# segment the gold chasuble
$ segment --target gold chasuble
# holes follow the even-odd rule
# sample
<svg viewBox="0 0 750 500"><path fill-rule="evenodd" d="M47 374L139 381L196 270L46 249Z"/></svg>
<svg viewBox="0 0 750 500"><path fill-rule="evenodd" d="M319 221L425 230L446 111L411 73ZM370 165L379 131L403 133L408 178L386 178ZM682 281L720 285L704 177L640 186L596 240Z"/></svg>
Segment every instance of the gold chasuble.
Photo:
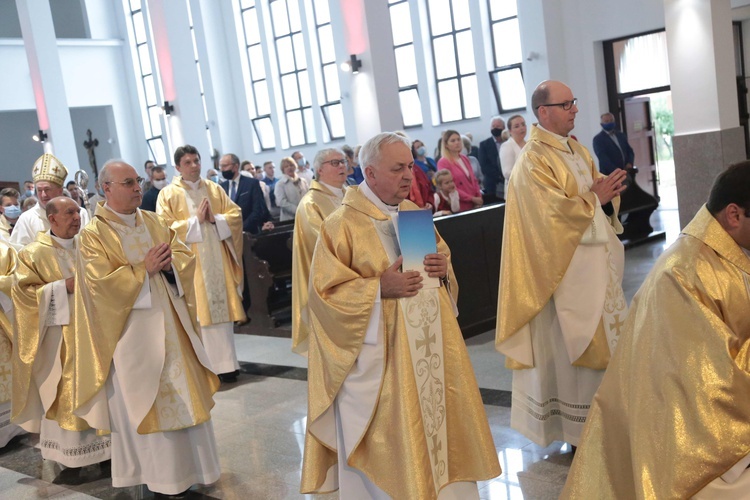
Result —
<svg viewBox="0 0 750 500"><path fill-rule="evenodd" d="M691 497L728 471L750 453L750 280L750 259L704 206L684 230L676 242L661 255L635 297L616 352L593 401L584 432L561 498L634 499L681 499Z"/></svg>
<svg viewBox="0 0 750 500"><path fill-rule="evenodd" d="M211 181L201 180L197 189L192 189L180 176L176 176L172 183L159 192L156 212L164 218L182 241L188 241L189 219L197 214L197 210L203 199L208 199L213 214L223 216L231 231L231 237L220 241L216 226L208 221L200 224L201 243L188 243L196 256L195 287L199 321L202 326L245 320L246 316L241 301L243 281L242 254L243 242L243 223L241 210L227 195L219 185Z"/></svg>
<svg viewBox="0 0 750 500"><path fill-rule="evenodd" d="M4 294L4 297L0 296L0 392L0 405L6 403L11 400L12 388L11 374L12 356L12 337L13 333L11 320L12 316L11 290L15 278L14 273L17 266L17 256L15 250L7 243L0 241L0 293Z"/></svg>
<svg viewBox="0 0 750 500"><path fill-rule="evenodd" d="M39 432L39 422L37 413L42 410L38 389L33 382L35 363L40 356L39 350L48 328L47 317L54 314L53 306L48 307L51 290L44 286L74 276L74 249L66 249L53 240L48 232L39 232L34 242L30 243L19 252L19 263L16 273L17 283L12 292L15 311L13 374L13 407L12 418L14 422L26 423L32 421L30 432ZM61 380L57 390L57 397L47 413L46 418L57 420L62 428L75 431L87 430L89 425L72 414L69 381ZM75 322L70 320L70 324L62 325L62 340L60 358L63 365L73 359L74 353L70 346L75 346ZM62 300L69 301L66 295Z"/></svg>
<svg viewBox="0 0 750 500"><path fill-rule="evenodd" d="M364 195L361 188L348 188L342 206L324 221L313 257L309 303L310 322L308 388L308 423L305 444L301 492L310 493L336 488L331 480L338 462L337 451L328 444L337 424L322 424L330 415L348 377L357 370L358 359L366 347L368 327L377 302L382 310L377 344L382 346L381 376L373 399L374 405L359 440L348 451L348 465L360 471L379 488L394 498L437 499L436 482L442 489L453 483L485 480L498 476L501 472L483 405L462 335L456 320L451 295L445 286L434 290L438 303L420 304L418 297L410 304L418 311L439 310L439 326L442 330L444 385L439 399L417 387L414 372L412 356L406 322L410 320L399 299L379 298L380 275L391 263L377 226L389 222L389 218ZM430 428L446 427L443 451L425 438ZM436 479L430 457L431 452L447 460L442 465L448 477ZM448 247L436 232L438 252L450 256ZM412 202L403 201L399 209L409 210L418 208ZM454 297L457 289L451 266L448 267ZM420 352L426 352L432 339L425 338ZM434 403L434 408L422 408Z"/></svg>
<svg viewBox="0 0 750 500"><path fill-rule="evenodd" d="M130 226L105 206L98 205L94 219L79 235L79 256L76 269L75 314L77 327L76 360L63 374L72 380L73 391L71 396L76 415L93 415L92 407L106 406L106 396L102 390L109 376L114 358L120 384L129 413L139 417L135 423L139 434L185 429L210 420L210 410L214 404L212 397L219 385L218 379L206 366L207 362L198 358L192 338L201 331L196 321L195 298L193 287L194 256L171 229L154 213L137 209L134 226ZM149 278L150 306L143 308L138 304L147 275L144 258L149 248L162 243L170 244L172 252L172 268L176 278L176 285L170 284L162 271ZM118 350L118 343L128 342L127 349ZM101 418L99 426L108 425L109 418Z"/></svg>
<svg viewBox="0 0 750 500"><path fill-rule="evenodd" d="M341 200L325 186L314 179L310 188L301 200L297 208L294 228L293 241L292 284L292 351L301 354L306 354L308 349L309 323L307 308L310 267L313 254L323 220L341 205Z"/></svg>
<svg viewBox="0 0 750 500"><path fill-rule="evenodd" d="M531 352L531 342L528 338L528 324L542 311L562 282L579 246L585 244L586 239L604 246L608 229L600 226L610 224L617 234L623 231L617 216L619 197L613 199L614 213L608 217L603 214L595 194L582 186L602 176L597 170L588 151L572 138L568 140L569 149L554 136L535 125L514 169L508 189L504 226L495 347L506 356L506 366L510 369L533 368L533 353L522 359L516 359L506 347L515 343L516 352ZM626 306L611 258L612 249L608 249L609 284L602 287L601 318L597 327L592 328L593 337L577 350L571 365L601 370L606 368L620 327L625 315ZM576 154L579 161L573 170L565 161L576 162ZM514 284L523 283L523 294Z"/></svg>

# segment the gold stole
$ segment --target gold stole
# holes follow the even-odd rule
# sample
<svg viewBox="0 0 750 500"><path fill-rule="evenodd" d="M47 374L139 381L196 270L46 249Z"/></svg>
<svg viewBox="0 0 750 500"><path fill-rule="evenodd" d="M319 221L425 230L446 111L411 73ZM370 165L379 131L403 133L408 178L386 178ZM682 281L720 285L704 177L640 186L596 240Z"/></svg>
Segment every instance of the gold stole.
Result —
<svg viewBox="0 0 750 500"><path fill-rule="evenodd" d="M195 390L191 383L190 374L198 373L195 366L190 366L190 358L182 352L187 348L192 348L188 339L178 333L177 321L171 307L169 293L162 278L158 275L149 279L152 307L159 307L164 314L165 344L165 359L159 383L159 391L151 409L138 427L138 433L176 430L194 426L202 417L197 415L192 401ZM136 265L144 261L147 252L153 245L152 238L139 214L135 228L111 220L110 223L120 236L125 255L131 265ZM138 311L134 309L131 313Z"/></svg>
<svg viewBox="0 0 750 500"><path fill-rule="evenodd" d="M422 420L435 489L438 492L448 480L448 453L445 390L443 341L440 302L437 289L421 289L416 296L399 299L399 306L404 318L404 323L409 345L413 371L422 416ZM395 261L400 251L393 222L389 219L385 221L372 220L391 263Z"/></svg>
<svg viewBox="0 0 750 500"><path fill-rule="evenodd" d="M6 311L0 306L0 404L3 404L11 400L12 394L12 381L11 377L12 361L12 327L10 321L12 318L12 310ZM7 244L0 244L0 292L5 293L10 300L11 293L10 290L16 265L16 258L15 250Z"/></svg>
<svg viewBox="0 0 750 500"><path fill-rule="evenodd" d="M218 236L218 232L214 224L204 220L200 225L203 241L196 244L208 302L208 307L211 316L210 324L216 324L230 322L231 318L229 310L222 255L222 244ZM197 216L197 211L203 199L208 199L207 189L201 184L198 189L185 188L187 206L190 216ZM209 323L206 319L201 318L201 324Z"/></svg>

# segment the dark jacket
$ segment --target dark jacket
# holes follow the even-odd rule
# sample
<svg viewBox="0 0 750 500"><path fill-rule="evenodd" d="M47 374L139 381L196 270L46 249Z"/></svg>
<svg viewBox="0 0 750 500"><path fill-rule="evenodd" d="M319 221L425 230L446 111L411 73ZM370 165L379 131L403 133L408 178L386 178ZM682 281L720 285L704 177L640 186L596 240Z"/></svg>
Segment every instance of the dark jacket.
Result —
<svg viewBox="0 0 750 500"><path fill-rule="evenodd" d="M272 219L266 206L263 194L258 180L247 176L239 175L237 190L235 197L232 201L236 203L241 209L243 218L243 230L252 234L256 234L260 232L263 224ZM230 181L226 180L219 185L226 191L229 196L230 185Z"/></svg>
<svg viewBox="0 0 750 500"><path fill-rule="evenodd" d="M593 138L593 148L599 162L599 169L603 174L608 175L618 168L624 168L627 163L633 164L634 160L634 151L628 142L627 137L624 133L615 130L615 134L622 151L617 146L604 130L603 130Z"/></svg>
<svg viewBox="0 0 750 500"><path fill-rule="evenodd" d="M153 186L143 194L142 203L140 207L141 210L145 210L153 212L156 212L156 207L158 195L160 190Z"/></svg>
<svg viewBox="0 0 750 500"><path fill-rule="evenodd" d="M504 185L504 179L502 173L498 149L494 137L490 137L480 142L478 159L480 164L481 170L484 177L483 182L484 192L493 197L497 191L503 192L496 187L499 185Z"/></svg>

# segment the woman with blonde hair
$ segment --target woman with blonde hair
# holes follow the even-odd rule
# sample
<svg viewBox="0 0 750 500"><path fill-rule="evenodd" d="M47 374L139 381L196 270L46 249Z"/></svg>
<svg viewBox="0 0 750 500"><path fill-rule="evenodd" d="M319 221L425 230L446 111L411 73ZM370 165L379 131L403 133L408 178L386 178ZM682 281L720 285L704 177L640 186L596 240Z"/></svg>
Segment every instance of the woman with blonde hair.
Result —
<svg viewBox="0 0 750 500"><path fill-rule="evenodd" d="M441 157L437 164L439 170L446 169L450 171L459 194L460 207L460 211L464 211L476 208L481 207L483 203L482 194L477 179L473 172L471 164L469 160L465 155L461 153L464 147L461 136L456 130L447 130L442 134L441 141Z"/></svg>
<svg viewBox="0 0 750 500"><path fill-rule="evenodd" d="M280 167L283 174L281 179L277 183L274 190L276 204L280 209L280 221L294 220L296 213L297 206L309 187L306 181L297 175L297 163L292 157L284 157L280 163Z"/></svg>

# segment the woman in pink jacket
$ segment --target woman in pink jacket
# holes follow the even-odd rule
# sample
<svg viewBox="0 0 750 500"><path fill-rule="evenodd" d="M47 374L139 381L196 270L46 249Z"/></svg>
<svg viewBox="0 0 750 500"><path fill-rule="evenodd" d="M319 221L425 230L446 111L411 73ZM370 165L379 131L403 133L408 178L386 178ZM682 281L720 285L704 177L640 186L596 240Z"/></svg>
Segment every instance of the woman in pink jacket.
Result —
<svg viewBox="0 0 750 500"><path fill-rule="evenodd" d="M449 170L453 177L459 195L460 207L460 211L465 211L482 206L483 202L481 191L477 180L472 170L471 164L466 156L462 154L463 144L461 136L457 131L451 130L447 130L442 134L441 149L441 157L437 164L438 170L445 169Z"/></svg>

